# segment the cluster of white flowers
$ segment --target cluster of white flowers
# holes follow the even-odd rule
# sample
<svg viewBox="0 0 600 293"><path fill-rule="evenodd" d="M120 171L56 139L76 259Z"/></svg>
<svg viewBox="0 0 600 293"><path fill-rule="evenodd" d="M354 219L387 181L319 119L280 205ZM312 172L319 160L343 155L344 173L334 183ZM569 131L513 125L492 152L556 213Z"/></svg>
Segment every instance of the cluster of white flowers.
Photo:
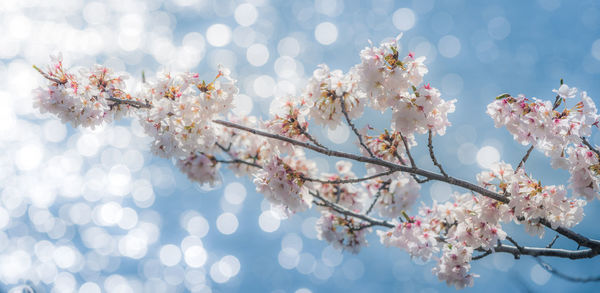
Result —
<svg viewBox="0 0 600 293"><path fill-rule="evenodd" d="M567 108L567 103L577 96L577 89L569 87L563 83L560 88L554 91L558 95L555 103L534 98L531 100L522 95L515 98L506 94L501 96L495 101L488 105L487 112L494 120L496 127L505 126L513 136L515 140L525 145L531 144L542 151L551 159L552 167L566 169L571 173L570 186L576 194L583 196L589 200L600 196L597 182L600 180L597 170L598 156L582 145L582 137L590 137L592 126L598 126L600 120L595 103L584 91L579 94L579 101L571 108ZM562 111L556 111L561 105L565 105Z"/></svg>
<svg viewBox="0 0 600 293"><path fill-rule="evenodd" d="M316 225L318 239L327 241L329 243L334 247L338 249L343 249L351 252L352 253L358 253L362 246L367 246L366 234L371 232L371 228L367 227L366 223L362 223L351 217L341 217L327 211L322 211L322 215L317 222Z"/></svg>
<svg viewBox="0 0 600 293"><path fill-rule="evenodd" d="M213 124L217 138L217 147L221 146L221 150L225 152L228 157L234 158L244 162L252 163L261 166L265 165L274 154L273 149L266 138L244 131L222 126L217 124ZM231 163L227 166L238 176L253 176L257 169L255 166L239 162L240 163ZM241 125L257 129L262 128L262 124L253 116L236 117L232 115L228 115L228 121Z"/></svg>
<svg viewBox="0 0 600 293"><path fill-rule="evenodd" d="M485 249L491 249L497 242L497 240L504 240L506 236L506 232L501 228L500 221L510 221L511 217L510 211L506 204L501 204L494 200L482 196L466 193L452 195L453 200L442 204L434 203L431 208L424 207L420 211L420 215L426 219L435 227L440 231L447 228L445 240L450 243L463 243L470 247L476 248L481 247ZM437 222L438 226L432 224Z"/></svg>
<svg viewBox="0 0 600 293"><path fill-rule="evenodd" d="M156 82L147 85L144 95L149 102L153 105L147 112L143 125L147 134L154 138L152 149L156 154L162 157L186 157L190 154L198 151L203 152L211 151L214 147L216 140L215 129L211 121L232 108L233 97L237 94L238 90L227 69L221 68L215 80L209 83L200 80L198 73L182 73L174 76L168 73L159 73Z"/></svg>
<svg viewBox="0 0 600 293"><path fill-rule="evenodd" d="M343 99L346 111L350 119L357 118L361 116L364 110L364 97L363 93L357 90L357 79L352 72L345 74L338 70L331 71L327 65L322 64L315 70L306 87L303 96L310 104L310 116L314 119L316 123L334 129L344 121L342 106L342 99Z"/></svg>
<svg viewBox="0 0 600 293"><path fill-rule="evenodd" d="M364 92L372 107L383 112L388 109L392 109L392 127L406 135L410 135L414 132L424 133L430 130L434 133L442 135L450 124L446 114L454 112L454 104L456 100L446 101L440 98L440 92L428 84L421 85L424 76L428 71L424 63L425 57L415 58L411 52L401 60L399 56L398 45L399 36L396 40L382 43L380 47L369 47L361 51L361 63L351 70L359 81L359 89Z"/></svg>
<svg viewBox="0 0 600 293"><path fill-rule="evenodd" d="M400 223L393 229L389 231L377 231L377 233L380 237L380 241L386 246L394 246L402 249L408 252L413 257L418 257L427 262L433 255L439 251L438 242L436 238L438 234L427 222L423 222L420 218L414 218L414 217L406 220L410 221Z"/></svg>
<svg viewBox="0 0 600 293"><path fill-rule="evenodd" d="M592 99L587 96L586 92L582 92L580 96L581 101L576 104L574 108L569 109L566 104L571 98L575 97L576 89L563 84L559 90L554 90L559 94L558 101L565 106L561 112L556 110L560 105L549 101L545 101L534 98L531 100L522 95L515 97L504 95L488 105L487 112L494 120L496 128L504 126L513 135L515 140L525 145L531 144L543 151L550 157L559 157L569 143L579 144L582 138L591 135L591 127L597 124L600 117L597 113L596 107Z"/></svg>
<svg viewBox="0 0 600 293"><path fill-rule="evenodd" d="M116 74L107 67L96 65L90 69L83 68L70 72L63 67L62 55L51 57L52 61L46 71L39 70L50 82L47 88L37 88L35 95L34 106L40 109L41 114L48 112L57 116L64 123L70 123L74 127L80 126L93 128L104 123L108 123L127 114L131 106L126 104L115 102L114 99L140 102L140 100L132 97L125 91L126 87L124 82L129 76L125 74Z"/></svg>
<svg viewBox="0 0 600 293"><path fill-rule="evenodd" d="M569 147L566 152L569 161L567 165L571 176L569 180L570 184L569 186L575 193L584 197L588 200L591 200L595 197L600 198L600 157L588 148L588 147L579 145L575 147Z"/></svg>
<svg viewBox="0 0 600 293"><path fill-rule="evenodd" d="M501 163L489 170L485 171L477 175L478 182L483 186L494 191L501 190L508 195L510 209L508 213L504 210L503 214L509 214L513 216L515 220L524 221L526 229L530 234L542 237L544 233L543 225L539 223L539 218L544 218L551 224L553 228L560 226L568 228L573 227L581 221L584 215L583 211L586 201L577 199L567 198L567 192L564 186L543 186L540 182L533 179L521 168L515 172L509 164Z"/></svg>
<svg viewBox="0 0 600 293"><path fill-rule="evenodd" d="M335 202L351 210L358 211L362 211L365 205L366 195L363 189L359 188L359 186L355 184L343 183L345 184L323 183L317 186L321 196L326 199L332 202ZM322 174L323 179L327 181L336 181L356 178L356 175L351 171L352 163L348 161L338 161L336 164L336 169L339 174Z"/></svg>
<svg viewBox="0 0 600 293"><path fill-rule="evenodd" d="M218 184L221 180L218 170L219 170L219 166L216 161L215 157L211 155L201 154L195 154L183 159L179 159L176 164L182 173L186 174L189 179L193 181L197 182L201 184L207 184L210 186L214 186Z"/></svg>
<svg viewBox="0 0 600 293"><path fill-rule="evenodd" d="M420 194L421 185L417 183L415 179L408 174L404 173L394 173L387 182L381 179L368 181L364 184L371 198L375 197L379 192L379 196L373 208L383 217L390 218L394 218L402 216L402 212L408 211L416 201Z"/></svg>
<svg viewBox="0 0 600 293"><path fill-rule="evenodd" d="M272 119L265 122L265 128L272 133L280 135L304 142L308 141L308 137L304 134L308 134L308 123L306 119L309 109L307 102L302 98L288 97L279 98L276 102L280 105L272 115L274 116ZM271 144L277 147L279 151L289 153L293 151L293 145L287 142L276 140L272 140Z"/></svg>
<svg viewBox="0 0 600 293"><path fill-rule="evenodd" d="M267 200L273 205L282 207L288 214L304 211L312 206L312 197L305 186L305 181L303 177L308 175L305 167L300 159L296 158L288 158L287 162L279 157L277 155L264 165L262 170L258 171L255 175L254 182L256 186L256 190L264 195Z"/></svg>
<svg viewBox="0 0 600 293"><path fill-rule="evenodd" d="M459 243L452 245L444 245L442 257L439 260L437 266L432 269L433 274L437 275L439 280L444 281L450 286L454 285L456 289L462 289L468 286L473 286L474 281L473 277L478 277L478 275L470 274L468 273L470 269L470 262L472 258L473 248Z"/></svg>

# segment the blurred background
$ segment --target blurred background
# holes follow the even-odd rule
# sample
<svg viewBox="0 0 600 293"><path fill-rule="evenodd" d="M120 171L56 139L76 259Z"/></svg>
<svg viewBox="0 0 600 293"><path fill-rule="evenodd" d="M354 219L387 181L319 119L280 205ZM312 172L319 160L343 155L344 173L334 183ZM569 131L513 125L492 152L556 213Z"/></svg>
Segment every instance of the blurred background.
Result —
<svg viewBox="0 0 600 293"><path fill-rule="evenodd" d="M143 71L150 80L158 70L194 71L207 78L214 77L218 63L230 68L239 83L241 95L235 101L237 115L253 114L267 119L274 96L299 94L318 63L346 71L360 61L359 53L371 40L374 44L403 32L401 53L427 57L429 72L425 80L441 90L444 99L458 99L447 134L434 140L439 159L452 176L474 181L475 174L499 159L516 165L528 147L516 144L505 129L496 129L484 109L496 96L505 92L552 100L561 78L569 85L586 91L600 107L600 7L599 1L486 1L446 0L380 1L157 0L139 1L127 0L90 1L74 0L4 0L0 1L0 251L0 289L4 291L27 284L40 292L333 292L454 292L429 272L435 263L413 260L399 249L383 247L373 232L369 245L357 255L341 252L316 239L315 223L319 214L313 211L280 220L247 178L237 178L224 168L222 185L212 188L191 183L167 161L150 155L147 138L136 121L129 119L94 130L74 129L51 116L41 115L32 106L32 90L46 83L31 66L48 64L50 54L62 52L67 66L87 66L98 63L132 74L129 84L134 93ZM472 263L472 272L481 275L469 291L507 292L568 291L597 292L599 284L572 283L548 274L529 256L516 261L509 255L497 254ZM546 185L567 184L567 173L549 168L549 160L535 151L526 166L528 171ZM326 132L314 126L310 131L329 146L347 151L357 151L347 126ZM560 271L579 277L600 272L599 259L573 261L557 259L545 259ZM599 239L600 205L596 199L585 207L587 217L574 230ZM445 201L453 191L465 191L442 183L424 184L420 202ZM525 235L522 226L506 225L507 232L523 245L546 245L555 234L548 231L542 240ZM368 112L357 124L369 123L381 130L389 126L389 113ZM420 146L414 151L418 165L433 171L428 155L422 148L427 137L417 137ZM336 161L309 154L327 172ZM576 249L574 244L559 238L555 247ZM364 167L355 163L354 173L364 175ZM591 142L600 145L597 129Z"/></svg>

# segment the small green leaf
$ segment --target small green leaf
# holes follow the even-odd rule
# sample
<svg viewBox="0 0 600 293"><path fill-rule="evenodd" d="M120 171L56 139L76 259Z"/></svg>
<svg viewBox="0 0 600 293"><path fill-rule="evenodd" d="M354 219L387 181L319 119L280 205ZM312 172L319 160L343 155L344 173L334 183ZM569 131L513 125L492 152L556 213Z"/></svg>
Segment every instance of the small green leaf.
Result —
<svg viewBox="0 0 600 293"><path fill-rule="evenodd" d="M503 99L511 96L509 95L511 94L505 93L504 93L500 95L495 98L496 100Z"/></svg>

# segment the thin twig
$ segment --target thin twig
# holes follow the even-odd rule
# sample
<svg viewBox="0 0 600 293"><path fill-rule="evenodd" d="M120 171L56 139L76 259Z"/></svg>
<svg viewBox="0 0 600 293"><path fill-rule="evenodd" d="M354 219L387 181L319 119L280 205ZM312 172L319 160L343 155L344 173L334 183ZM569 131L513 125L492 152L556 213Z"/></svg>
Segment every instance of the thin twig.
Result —
<svg viewBox="0 0 600 293"><path fill-rule="evenodd" d="M240 159L224 160L216 159L215 161L219 163L228 164L243 164L262 169L263 167L255 163L245 161Z"/></svg>
<svg viewBox="0 0 600 293"><path fill-rule="evenodd" d="M66 84L67 81L65 80L60 80L56 78L51 76L36 66L34 64L33 67L36 70L45 78L60 85L62 85Z"/></svg>
<svg viewBox="0 0 600 293"><path fill-rule="evenodd" d="M344 98L343 96L339 97L335 96L340 99L341 107L342 112L347 122L347 123L351 128L357 137L361 146L365 149L370 156L370 157L375 158L375 157L371 150L366 145L363 141L362 136L357 129L350 119L346 109Z"/></svg>
<svg viewBox="0 0 600 293"><path fill-rule="evenodd" d="M370 205L365 214L367 215L371 212L375 205L381 195L382 189L383 191L386 187L387 188L391 181L389 180L387 181L382 183L382 186L380 187L375 195L373 200Z"/></svg>
<svg viewBox="0 0 600 293"><path fill-rule="evenodd" d="M490 250L488 250L483 253L479 255L472 257L472 260L478 260L483 258L493 253L492 252L491 250Z"/></svg>
<svg viewBox="0 0 600 293"><path fill-rule="evenodd" d="M342 206L335 203L331 202L324 198L320 196L318 192L314 192L310 191L310 194L321 201L321 203L335 211L341 214L349 216L360 219L371 224L375 226L380 226L390 228L396 227L393 224L383 220L376 219L372 217L359 213L350 210ZM315 204L319 205L319 202L315 201Z"/></svg>
<svg viewBox="0 0 600 293"><path fill-rule="evenodd" d="M316 145L323 148L327 148L325 146L320 143L302 127L300 125L299 127L300 133L305 136L305 137Z"/></svg>
<svg viewBox="0 0 600 293"><path fill-rule="evenodd" d="M397 171L394 170L390 170L388 171L369 176L361 178L344 179L332 180L324 180L313 178L306 177L302 177L303 180L312 182L316 182L324 184L339 184L356 183L373 179L380 177L389 175Z"/></svg>
<svg viewBox="0 0 600 293"><path fill-rule="evenodd" d="M559 237L559 235L555 235L555 236L551 242L545 247L547 248L552 248L556 241Z"/></svg>
<svg viewBox="0 0 600 293"><path fill-rule="evenodd" d="M516 174L519 169L523 166L528 159L530 154L534 148L533 144L527 151L523 158L521 160L514 172Z"/></svg>
<svg viewBox="0 0 600 293"><path fill-rule="evenodd" d="M447 178L449 177L442 167L442 166L437 160L434 153L432 139L432 132L430 129L428 132L428 147L430 156L435 166L437 166L440 171L443 175L443 176Z"/></svg>
<svg viewBox="0 0 600 293"><path fill-rule="evenodd" d="M403 144L405 148L406 153L409 159L411 166L411 167L416 168L416 164L410 152L406 137L400 132L399 133L399 134L403 142ZM398 157L400 157L399 154Z"/></svg>
<svg viewBox="0 0 600 293"><path fill-rule="evenodd" d="M540 257L536 257L536 259L538 263L543 269L552 274L563 279L573 282L583 282L581 283L590 282L599 282L600 280L600 276L588 277L576 277L565 274L557 270L547 263L543 261Z"/></svg>

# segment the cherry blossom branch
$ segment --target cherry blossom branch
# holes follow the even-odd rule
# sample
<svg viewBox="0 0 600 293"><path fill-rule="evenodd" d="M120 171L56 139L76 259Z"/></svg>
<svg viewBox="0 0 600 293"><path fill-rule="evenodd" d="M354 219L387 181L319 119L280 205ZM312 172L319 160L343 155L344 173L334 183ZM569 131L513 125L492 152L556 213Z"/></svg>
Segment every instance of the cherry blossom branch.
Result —
<svg viewBox="0 0 600 293"><path fill-rule="evenodd" d="M34 65L33 64L33 68L39 72L43 77L57 84L62 85L66 84L67 80L60 80L56 78L51 76L47 73L42 70L38 67Z"/></svg>
<svg viewBox="0 0 600 293"><path fill-rule="evenodd" d="M509 199L502 195L464 180L458 179L451 176L446 176L418 168L414 168L400 165L376 158L371 158L333 150L326 149L279 135L269 133L222 120L214 120L215 123L249 132L253 134L262 136L287 142L291 144L309 149L325 155L330 156L350 159L355 161L373 164L389 168L391 170L400 171L423 176L429 179L445 182L457 186L462 187L490 198L503 203L508 203ZM549 221L545 219L539 219L539 223L578 243L581 246L593 248L594 250L589 249L588 254L593 252L593 256L597 255L600 250L600 241L591 239L566 228L560 227L553 228ZM576 255L582 254L577 252ZM539 253L535 251L531 253Z"/></svg>
<svg viewBox="0 0 600 293"><path fill-rule="evenodd" d="M337 212L341 214L354 217L360 219L373 225L385 227L389 228L393 228L396 226L391 223L387 221L378 219L359 213L350 210L338 204L331 202L324 198L320 196L319 192L310 191L310 194L321 201L321 202L314 201L315 204L328 207Z"/></svg>
<svg viewBox="0 0 600 293"><path fill-rule="evenodd" d="M316 145L323 148L327 148L325 146L320 143L311 135L306 131L306 129L300 126L299 129L301 134L304 136Z"/></svg>
<svg viewBox="0 0 600 293"><path fill-rule="evenodd" d="M428 132L428 147L430 156L435 166L437 166L440 171L444 176L444 177L448 177L447 173L446 173L442 167L442 166L437 160L434 153L432 139L432 132L430 129Z"/></svg>
<svg viewBox="0 0 600 293"><path fill-rule="evenodd" d="M370 156L370 157L375 158L375 157L371 150L367 147L363 141L362 136L358 131L357 129L350 119L346 109L345 102L343 96L341 97L337 97L337 95L335 96L340 99L341 107L342 112L345 118L347 123L351 128L357 137L361 146L365 149Z"/></svg>
<svg viewBox="0 0 600 293"><path fill-rule="evenodd" d="M418 168L414 168L400 165L376 158L372 158L323 148L282 136L258 130L227 121L219 120L213 120L214 123L220 124L225 126L242 130L258 135L287 142L293 145L299 146L329 156L344 158L360 162L382 166L394 170L423 176L430 179L444 182L473 191L503 203L508 203L509 199L495 192L469 182L449 176L447 177L433 172Z"/></svg>
<svg viewBox="0 0 600 293"><path fill-rule="evenodd" d="M574 259L579 259L592 258L600 254L600 251L595 250L591 249L579 250L571 250L551 248L532 247L520 246L518 247L504 244L500 244L493 247L493 249L488 250L478 249L478 251L483 251L484 255L478 257L477 259L479 259L490 254L499 252L512 254L517 260L521 255L527 255L536 257L539 256L547 256L563 258ZM486 252L490 252L487 255Z"/></svg>
<svg viewBox="0 0 600 293"><path fill-rule="evenodd" d="M388 171L369 176L361 178L344 179L332 180L324 180L313 178L312 178L301 176L302 179L306 181L322 183L323 184L338 184L357 183L373 179L380 177L389 175L398 171L392 170Z"/></svg>

